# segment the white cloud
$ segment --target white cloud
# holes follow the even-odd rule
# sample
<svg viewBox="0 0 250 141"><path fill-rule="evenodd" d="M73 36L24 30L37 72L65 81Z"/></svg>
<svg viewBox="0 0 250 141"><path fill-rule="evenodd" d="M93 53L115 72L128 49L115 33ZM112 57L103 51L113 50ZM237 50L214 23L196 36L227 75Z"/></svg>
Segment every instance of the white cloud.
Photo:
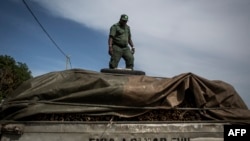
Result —
<svg viewBox="0 0 250 141"><path fill-rule="evenodd" d="M100 30L108 34L109 29L112 24L118 21L120 14L125 13L129 15L129 24L132 30L134 42L136 46L136 54L135 58L136 68L145 70L147 74L170 77L183 72L191 72L196 73L209 79L217 79L224 80L234 85L238 88L244 83L248 83L241 95L249 99L248 92L250 76L248 75L250 71L250 65L249 61L250 53L250 19L249 15L250 11L250 2L246 0L237 1L232 0L209 1L205 0L193 1L195 0L185 1L153 0L149 1L139 0L130 1L112 0L70 0L72 1L64 0L36 0L36 2L41 4L46 8L55 16L59 16L76 22L93 29ZM245 80L240 82L239 80ZM250 103L247 105L250 107ZM243 69L246 71L241 71Z"/></svg>

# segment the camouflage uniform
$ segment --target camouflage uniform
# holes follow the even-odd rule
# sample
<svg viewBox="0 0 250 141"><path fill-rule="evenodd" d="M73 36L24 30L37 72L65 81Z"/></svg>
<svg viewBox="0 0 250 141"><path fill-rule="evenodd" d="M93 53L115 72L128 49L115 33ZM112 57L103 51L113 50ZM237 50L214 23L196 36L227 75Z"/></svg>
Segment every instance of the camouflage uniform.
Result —
<svg viewBox="0 0 250 141"><path fill-rule="evenodd" d="M127 25L124 26L124 27L120 25L119 21L118 23L115 24L111 26L109 35L113 40L112 47L113 51L109 64L110 69L117 68L117 67L120 60L122 58L124 59L126 64L126 68L128 68L133 69L134 65L134 57L128 45L129 40L131 37L130 27Z"/></svg>

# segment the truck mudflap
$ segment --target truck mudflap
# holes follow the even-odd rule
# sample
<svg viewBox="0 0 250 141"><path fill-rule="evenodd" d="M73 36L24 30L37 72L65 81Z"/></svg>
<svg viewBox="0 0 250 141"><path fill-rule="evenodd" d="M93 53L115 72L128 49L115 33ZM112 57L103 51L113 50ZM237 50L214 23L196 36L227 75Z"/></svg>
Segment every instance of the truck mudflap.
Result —
<svg viewBox="0 0 250 141"><path fill-rule="evenodd" d="M223 141L223 128L226 123L171 123L153 122L149 123L131 122L118 122L116 123L108 122L56 122L25 122L21 123L10 123L1 125L1 141L64 141Z"/></svg>

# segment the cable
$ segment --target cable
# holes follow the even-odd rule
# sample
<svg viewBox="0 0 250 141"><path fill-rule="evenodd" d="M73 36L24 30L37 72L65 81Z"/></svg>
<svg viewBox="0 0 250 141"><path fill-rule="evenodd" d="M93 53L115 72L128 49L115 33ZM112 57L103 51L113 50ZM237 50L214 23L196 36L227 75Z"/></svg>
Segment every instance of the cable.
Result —
<svg viewBox="0 0 250 141"><path fill-rule="evenodd" d="M32 11L28 5L25 0L23 0L23 4L24 3L26 7L32 15L36 21L42 29L44 32L56 47L66 58L68 62L69 60L70 66L72 69L70 58L67 54L66 56L66 52L65 54L64 52L57 44L49 34L43 26L39 21L38 19Z"/></svg>

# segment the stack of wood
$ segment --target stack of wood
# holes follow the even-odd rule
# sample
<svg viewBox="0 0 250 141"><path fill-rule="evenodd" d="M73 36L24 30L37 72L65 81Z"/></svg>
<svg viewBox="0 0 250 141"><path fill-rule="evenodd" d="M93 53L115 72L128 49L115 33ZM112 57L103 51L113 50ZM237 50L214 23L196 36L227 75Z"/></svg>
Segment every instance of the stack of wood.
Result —
<svg viewBox="0 0 250 141"><path fill-rule="evenodd" d="M141 115L134 117L127 118L123 117L116 116L110 115L96 116L92 116L81 113L72 113L52 114L38 114L38 115L26 118L25 120L32 121L112 121L163 121L193 121L206 120L200 113L198 109L191 109L197 106L195 105L194 104L194 98L192 94L187 94L185 100L179 105L174 109L167 109L169 110L164 109L160 109L150 110L147 112Z"/></svg>
<svg viewBox="0 0 250 141"><path fill-rule="evenodd" d="M34 121L111 121L109 120L116 121L186 121L203 120L202 116L196 111L192 111L188 110L189 111L177 110L152 110L148 112L139 116L127 118L109 115L101 116L91 116L84 114L79 113L71 114L73 113L59 114L38 114L38 115L26 118L25 120Z"/></svg>

